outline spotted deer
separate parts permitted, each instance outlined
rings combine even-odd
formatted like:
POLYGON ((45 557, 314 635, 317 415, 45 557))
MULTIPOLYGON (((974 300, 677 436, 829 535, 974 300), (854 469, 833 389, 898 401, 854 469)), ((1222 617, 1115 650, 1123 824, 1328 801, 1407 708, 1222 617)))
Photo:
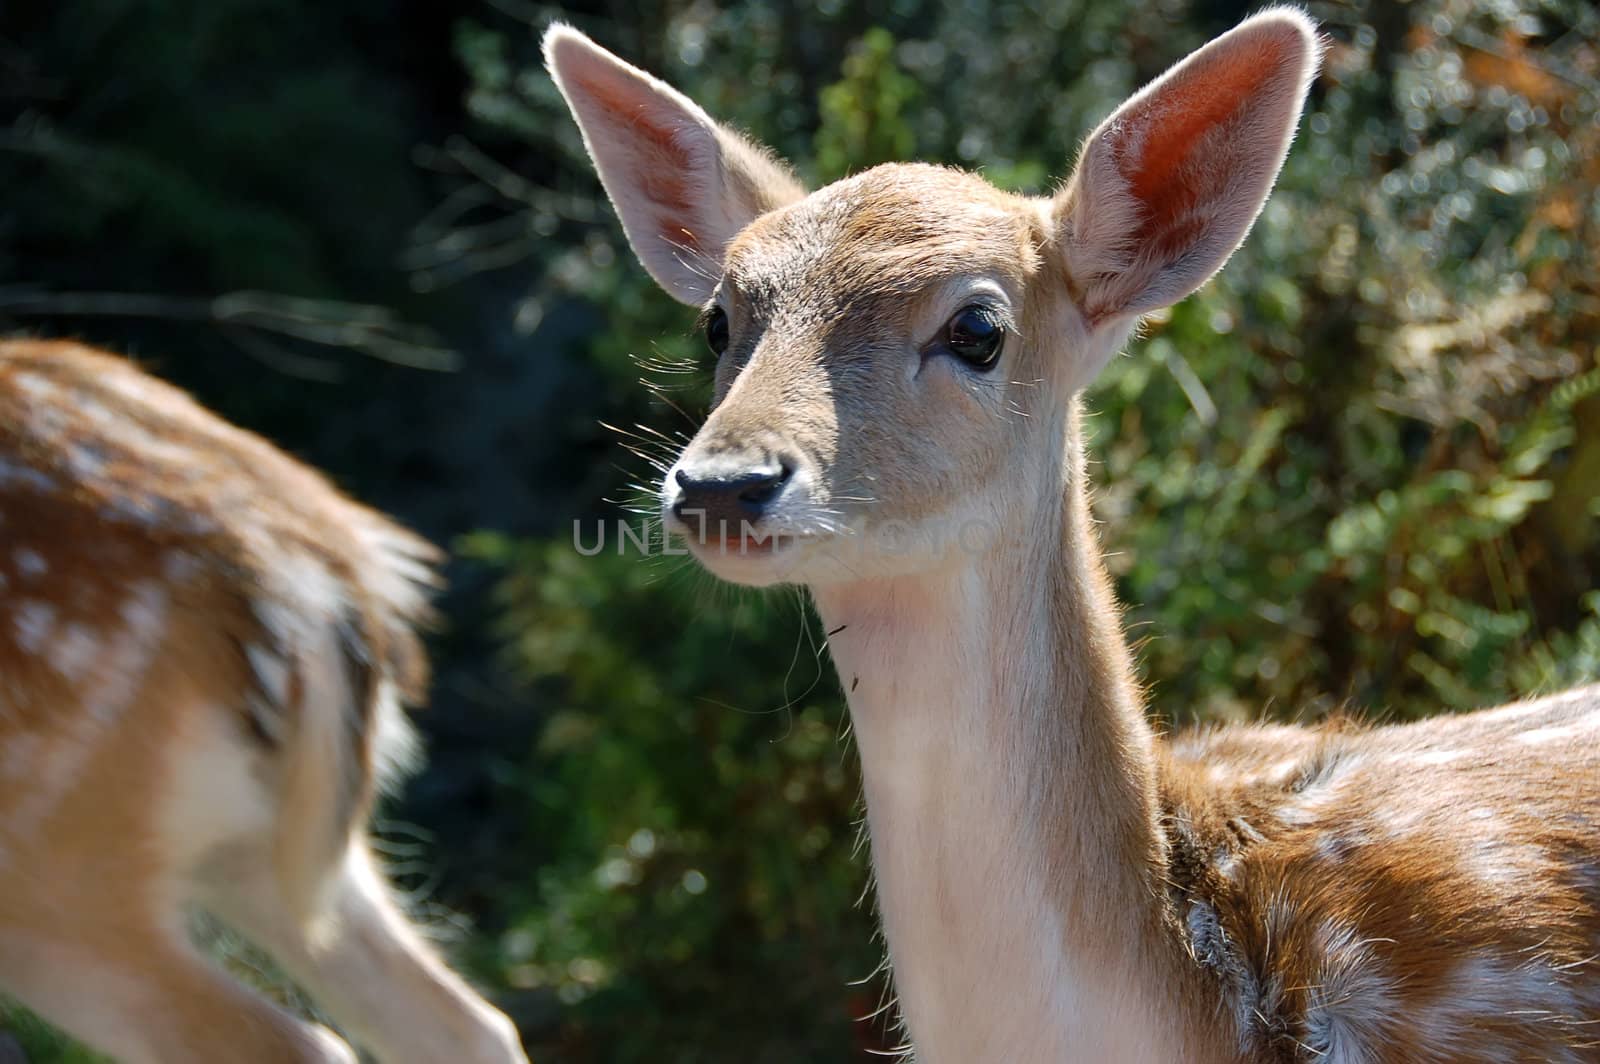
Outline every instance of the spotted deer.
POLYGON ((347 1031, 384 1062, 526 1064, 512 1025, 437 959, 397 906, 370 855, 363 828, 377 789, 406 759, 410 737, 399 703, 421 697, 426 667, 417 634, 437 556, 427 543, 340 494, 324 478, 123 360, 65 342, 0 340, 0 988, 87 1043, 130 1064, 355 1064, 355 1052, 326 1028, 300 1021, 207 963, 185 936, 189 908, 207 910, 267 950, 347 1031))
POLYGON ((1079 396, 1146 314, 1179 301, 1213 275, 1247 235, 1285 157, 1322 49, 1314 26, 1297 10, 1262 12, 1193 54, 1122 105, 1086 141, 1071 179, 1045 199, 1005 194, 972 174, 930 165, 882 165, 808 193, 783 165, 666 85, 558 24, 544 37, 545 56, 641 264, 673 297, 699 308, 716 364, 713 410, 660 487, 662 517, 710 572, 741 585, 804 584, 826 629, 859 749, 877 894, 901 1013, 918 1064, 991 1062, 1564 1061, 1600 1060, 1600 688, 1402 726, 1238 727, 1162 736, 1149 723, 1091 520, 1079 396))

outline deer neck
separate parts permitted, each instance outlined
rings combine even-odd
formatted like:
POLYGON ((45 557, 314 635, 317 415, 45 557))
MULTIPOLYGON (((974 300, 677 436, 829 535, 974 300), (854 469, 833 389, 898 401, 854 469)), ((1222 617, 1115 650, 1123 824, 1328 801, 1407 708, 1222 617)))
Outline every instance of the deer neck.
POLYGON ((1176 947, 1163 932, 1157 873, 1162 853, 1157 827, 1155 747, 1091 526, 1075 407, 1067 413, 1062 450, 1037 498, 1053 500, 1004 532, 993 546, 933 573, 820 588, 814 594, 849 703, 862 763, 876 887, 901 1009, 921 1064, 990 1060, 1025 1061, 1202 1059, 1174 1003, 1186 998, 1176 947))

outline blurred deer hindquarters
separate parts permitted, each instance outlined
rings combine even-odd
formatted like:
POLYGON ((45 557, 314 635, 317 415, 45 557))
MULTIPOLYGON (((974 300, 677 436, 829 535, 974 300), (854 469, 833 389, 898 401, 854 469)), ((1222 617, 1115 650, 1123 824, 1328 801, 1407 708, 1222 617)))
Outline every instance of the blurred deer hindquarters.
POLYGON ((396 905, 370 857, 363 829, 377 787, 399 767, 410 737, 398 700, 421 697, 426 665, 414 627, 424 615, 436 554, 429 545, 338 493, 324 478, 123 361, 73 344, 0 340, 0 988, 84 1041, 130 1064, 353 1062, 355 1053, 329 1030, 302 1022, 215 969, 187 943, 185 907, 199 905, 265 948, 348 1033, 386 1062, 504 1064, 525 1061, 512 1025, 434 957, 396 905))
POLYGON ((918 1064, 993 1062, 1425 1061, 1594 1060, 1600 1036, 1600 689, 1400 727, 1241 727, 1163 739, 1149 725, 1090 517, 1078 396, 1147 314, 1187 296, 1220 268, 1251 228, 1285 157, 1321 51, 1313 25, 1296 10, 1259 14, 1194 54, 1124 104, 1086 141, 1071 180, 1047 199, 1004 194, 971 174, 925 165, 883 165, 807 194, 783 166, 665 85, 560 25, 545 36, 546 57, 641 263, 673 297, 701 307, 717 362, 714 410, 664 481, 660 505, 707 569, 741 584, 808 584, 848 698, 863 771, 873 865, 896 991, 918 1064), (873 537, 841 534, 867 521, 932 531, 972 521, 997 532, 981 553, 930 533, 927 551, 877 551, 873 537))

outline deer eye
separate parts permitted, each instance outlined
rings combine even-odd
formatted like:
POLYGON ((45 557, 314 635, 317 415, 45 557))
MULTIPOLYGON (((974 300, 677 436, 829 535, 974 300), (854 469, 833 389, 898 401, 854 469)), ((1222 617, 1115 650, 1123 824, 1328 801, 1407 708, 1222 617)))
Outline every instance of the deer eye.
POLYGON ((996 363, 1005 337, 1005 328, 998 314, 990 308, 982 305, 970 305, 957 312, 945 326, 945 344, 953 354, 977 369, 988 369, 996 363))
POLYGON ((718 356, 722 355, 729 345, 729 324, 726 312, 719 306, 713 306, 706 314, 704 322, 704 332, 707 344, 711 351, 718 356))

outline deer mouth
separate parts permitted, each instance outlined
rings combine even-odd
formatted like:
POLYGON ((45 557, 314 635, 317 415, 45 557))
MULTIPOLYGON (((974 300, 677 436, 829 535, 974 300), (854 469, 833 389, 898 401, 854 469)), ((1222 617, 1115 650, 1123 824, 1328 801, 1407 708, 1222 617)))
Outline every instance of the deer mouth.
POLYGON ((724 536, 684 534, 687 551, 697 563, 713 575, 736 584, 758 586, 803 581, 819 548, 825 547, 830 538, 827 534, 746 530, 743 535, 735 533, 724 536))
POLYGON ((737 536, 710 536, 702 538, 689 537, 690 544, 704 552, 725 556, 767 557, 790 550, 812 537, 798 534, 777 532, 768 533, 748 532, 737 536))

